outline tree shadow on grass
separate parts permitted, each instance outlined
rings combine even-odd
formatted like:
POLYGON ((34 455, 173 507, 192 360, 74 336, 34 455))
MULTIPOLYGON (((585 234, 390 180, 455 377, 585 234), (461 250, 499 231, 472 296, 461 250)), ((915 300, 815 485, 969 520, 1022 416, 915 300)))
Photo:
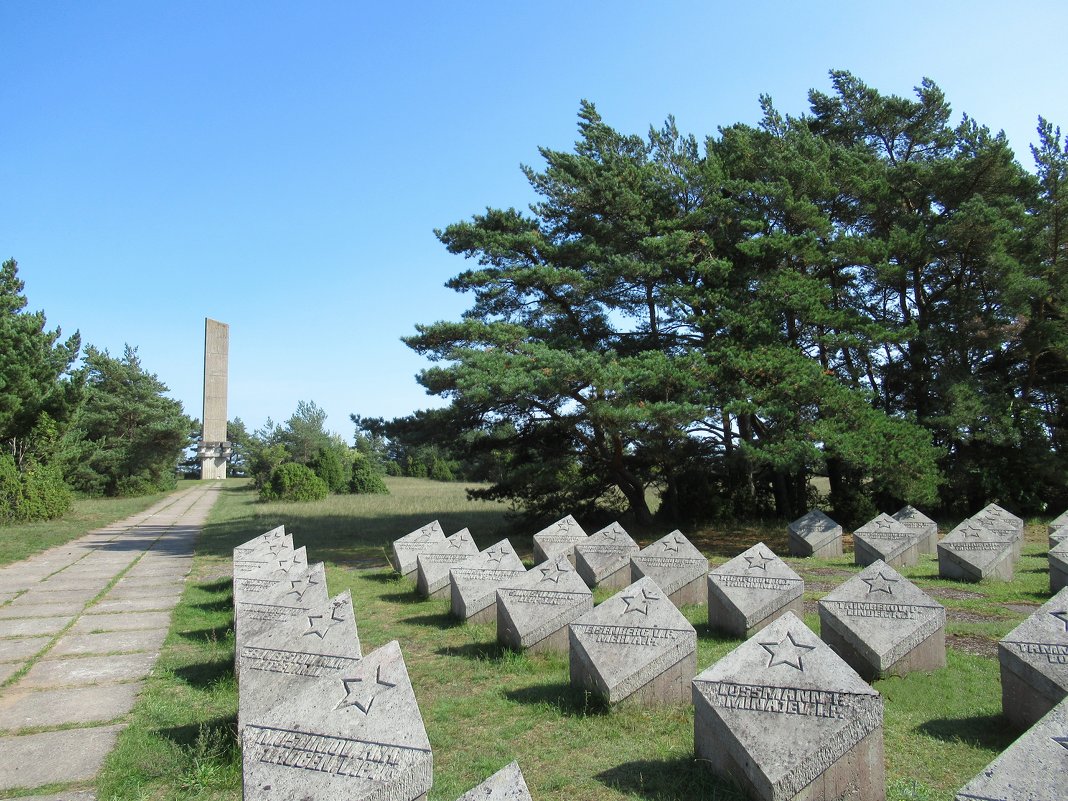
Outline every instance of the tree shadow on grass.
POLYGON ((226 598, 213 601, 208 601, 190 605, 194 608, 210 612, 224 612, 233 610, 233 602, 231 598, 226 598))
POLYGON ((414 590, 389 593, 378 596, 381 600, 396 604, 411 605, 422 603, 426 600, 419 596, 417 592, 414 590))
POLYGON ((235 716, 221 717, 195 724, 160 729, 156 732, 161 736, 184 748, 189 748, 195 745, 199 739, 218 739, 222 741, 231 742, 237 747, 237 720, 235 716))
POLYGON ((202 590, 209 593, 217 593, 231 590, 233 585, 231 580, 227 579, 221 579, 205 583, 200 583, 193 585, 198 589, 202 590))
MULTIPOLYGON (((482 661, 498 663, 509 661, 523 657, 513 650, 506 647, 497 642, 480 642, 439 648, 435 653, 442 656, 457 656, 477 661, 482 661)), ((457 619, 456 623, 461 624, 457 619)))
POLYGON ((915 730, 936 739, 951 743, 960 742, 973 746, 999 752, 1004 751, 1021 733, 1015 730, 1002 714, 969 717, 933 719, 917 726, 915 730))
POLYGON ((640 760, 628 762, 597 774, 595 778, 606 786, 632 796, 650 801, 733 801, 743 801, 746 797, 735 785, 715 777, 701 760, 691 757, 660 760, 640 760))
POLYGON ((360 577, 364 580, 383 584, 399 584, 403 581, 403 577, 390 569, 391 570, 384 570, 374 573, 368 573, 360 577))
POLYGON ((212 643, 221 642, 233 637, 233 624, 232 619, 228 623, 213 627, 179 632, 179 636, 192 642, 201 643, 205 642, 212 643))
POLYGON ((213 661, 184 666, 173 670, 175 676, 190 686, 198 688, 209 688, 223 679, 227 679, 233 676, 234 665, 232 658, 228 660, 213 661))
POLYGON ((553 683, 536 685, 505 691, 504 696, 509 700, 521 704, 553 709, 563 715, 569 717, 590 717, 607 715, 611 708, 601 699, 587 691, 575 689, 568 682, 555 682, 553 683))
POLYGON ((447 613, 434 614, 418 615, 400 619, 398 622, 419 625, 428 626, 441 629, 447 629, 456 627, 462 625, 462 621, 447 613))

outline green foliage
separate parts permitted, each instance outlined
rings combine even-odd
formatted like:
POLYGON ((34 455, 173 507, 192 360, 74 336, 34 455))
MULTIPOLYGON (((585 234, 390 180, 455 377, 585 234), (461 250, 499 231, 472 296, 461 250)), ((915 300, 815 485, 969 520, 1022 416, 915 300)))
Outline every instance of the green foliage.
POLYGON ((260 498, 265 501, 312 501, 321 500, 329 494, 329 489, 324 481, 320 478, 307 466, 293 462, 286 462, 276 467, 271 476, 269 482, 260 489, 260 498))
POLYGON ((354 494, 388 494, 389 490, 382 478, 369 459, 361 454, 356 454, 352 464, 349 486, 350 491, 354 494))
POLYGON ((20 472, 10 454, 0 454, 0 524, 8 524, 58 519, 68 512, 73 502, 73 495, 56 467, 32 465, 26 470, 20 472))
POLYGON ((309 465, 313 471, 327 486, 329 491, 333 493, 343 493, 349 491, 349 482, 351 471, 349 465, 350 459, 348 451, 340 444, 321 448, 309 465))

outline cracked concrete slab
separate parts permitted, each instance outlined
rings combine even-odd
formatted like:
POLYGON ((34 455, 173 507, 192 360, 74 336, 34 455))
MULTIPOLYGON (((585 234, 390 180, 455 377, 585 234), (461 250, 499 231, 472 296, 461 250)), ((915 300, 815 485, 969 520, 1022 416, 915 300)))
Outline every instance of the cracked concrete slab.
POLYGON ((116 682, 141 678, 151 670, 157 656, 153 651, 119 655, 74 657, 59 659, 45 659, 37 662, 17 684, 17 688, 69 686, 116 682))
POLYGON ((0 699, 0 730, 15 731, 21 729, 51 727, 72 724, 102 723, 112 721, 122 717, 130 711, 143 685, 140 681, 123 684, 70 688, 30 690, 17 690, 0 699))
POLYGON ((124 631, 108 632, 89 634, 65 634, 49 652, 49 657, 73 656, 77 655, 123 653, 158 650, 166 637, 167 631, 159 628, 124 631))
POLYGON ((20 736, 0 737, 0 753, 4 753, 4 759, 0 761, 0 791, 22 788, 30 788, 50 784, 87 781, 95 777, 107 755, 113 747, 122 726, 112 725, 102 727, 73 729, 20 736), (63 754, 63 759, 43 757, 63 754))

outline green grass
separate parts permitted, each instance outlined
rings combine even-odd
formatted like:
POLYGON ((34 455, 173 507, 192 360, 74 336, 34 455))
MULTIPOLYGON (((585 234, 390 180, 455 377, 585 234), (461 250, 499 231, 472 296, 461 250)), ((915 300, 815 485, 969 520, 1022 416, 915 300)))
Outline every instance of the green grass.
MULTIPOLYGON (((570 688, 566 656, 515 654, 496 645, 494 625, 461 625, 448 616, 448 602, 419 600, 410 581, 396 577, 386 565, 384 550, 392 540, 437 517, 448 534, 467 525, 482 548, 509 533, 503 506, 468 502, 459 486, 411 479, 390 479, 391 496, 336 497, 314 504, 261 504, 237 482, 229 480, 199 542, 194 568, 157 665, 96 785, 100 800, 240 799, 240 755, 234 739, 237 689, 232 670, 233 650, 230 561, 233 546, 283 522, 312 560, 326 561, 330 593, 351 589, 364 652, 399 640, 434 753, 435 780, 430 800, 451 801, 513 759, 519 759, 535 799, 646 799, 650 801, 739 798, 732 788, 710 777, 693 756, 693 707, 647 709, 624 705, 609 710, 570 688)), ((939 580, 933 557, 904 572, 922 588, 946 591, 949 642, 966 644, 975 654, 953 647, 945 670, 874 682, 885 700, 884 734, 889 801, 946 801, 1016 737, 1000 716, 1000 686, 994 644, 1049 594, 1044 570, 1045 530, 1032 525, 1018 577, 1013 582, 967 585, 939 580)), ((784 554, 784 526, 776 524, 688 532, 717 565, 759 539, 784 554)), ((814 601, 857 570, 850 554, 834 560, 788 560, 809 582, 806 622, 818 632, 814 601)), ((708 630, 704 606, 683 608, 698 632, 698 669, 702 671, 741 642, 708 630)), ((518 551, 530 555, 530 536, 511 537, 518 551)))
MULTIPOLYGON (((23 560, 39 552, 55 546, 64 544, 91 531, 143 511, 171 493, 160 493, 152 495, 130 498, 84 498, 75 500, 71 509, 62 519, 6 526, 0 526, 0 566, 23 560)), ((179 484, 178 491, 188 486, 179 484)))

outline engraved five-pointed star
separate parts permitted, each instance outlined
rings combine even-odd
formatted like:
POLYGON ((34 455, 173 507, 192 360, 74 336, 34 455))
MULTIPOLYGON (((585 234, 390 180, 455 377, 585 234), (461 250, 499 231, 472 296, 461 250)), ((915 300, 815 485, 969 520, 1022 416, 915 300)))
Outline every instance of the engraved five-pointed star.
POLYGON ((814 650, 815 646, 804 645, 794 640, 792 633, 788 633, 786 637, 778 643, 761 643, 761 645, 771 656, 768 666, 770 668, 780 664, 788 665, 804 672, 802 657, 805 652, 814 650))
POLYGON ((461 548, 463 543, 468 542, 469 538, 464 534, 458 534, 449 540, 450 548, 455 549, 461 548))
POLYGON ((869 585, 868 593, 883 592, 890 594, 894 593, 891 585, 899 580, 884 576, 880 571, 875 577, 862 579, 869 585))
POLYGON ((285 595, 294 595, 298 601, 303 600, 303 597, 312 586, 316 586, 320 583, 310 577, 290 580, 291 590, 285 595))
POLYGON ((641 593, 621 597, 627 606, 623 613, 624 614, 631 612, 639 612, 648 616, 649 607, 651 603, 661 599, 657 594, 646 589, 642 589, 641 593))
POLYGON ((762 554, 758 551, 754 555, 744 557, 749 564, 748 565, 747 570, 762 570, 766 572, 767 566, 772 560, 772 556, 762 554))
POLYGON ((1053 740, 1067 750, 1068 750, 1068 737, 1054 737, 1053 740))
POLYGON ((616 542, 618 538, 622 536, 618 528, 612 527, 604 531, 602 537, 609 542, 616 542))
POLYGON ((664 541, 664 551, 679 552, 679 548, 683 541, 680 537, 677 535, 669 540, 664 541))
POLYGON ((964 526, 963 531, 965 537, 981 538, 982 527, 977 524, 972 523, 964 526))
POLYGON ((562 566, 562 562, 558 562, 548 567, 540 568, 543 577, 540 582, 551 581, 558 584, 561 576, 565 575, 570 571, 562 566))
POLYGON ((349 604, 345 601, 337 601, 332 604, 331 617, 325 621, 323 615, 308 615, 309 629, 304 632, 304 636, 311 635, 318 636, 322 641, 336 623, 343 623, 345 618, 341 610, 349 604))
POLYGON ((1049 613, 1054 617, 1061 621, 1065 626, 1065 631, 1068 632, 1068 610, 1064 610, 1062 611, 1049 613))
POLYGON ((375 679, 349 678, 341 680, 347 695, 341 700, 335 709, 354 706, 364 713, 368 713, 375 699, 380 695, 397 686, 383 678, 383 668, 380 664, 376 671, 375 679))
POLYGON ((278 554, 285 550, 286 550, 287 546, 283 543, 279 542, 268 546, 268 550, 270 551, 273 556, 278 556, 278 554))
POLYGON ((305 566, 295 554, 291 555, 284 559, 278 560, 278 568, 276 572, 286 573, 295 567, 301 566, 305 566))
POLYGON ((509 553, 508 549, 502 545, 488 551, 487 556, 488 561, 496 564, 500 564, 505 556, 509 553))
POLYGON ((559 534, 569 534, 572 525, 572 521, 570 518, 566 518, 557 522, 557 530, 559 534))

